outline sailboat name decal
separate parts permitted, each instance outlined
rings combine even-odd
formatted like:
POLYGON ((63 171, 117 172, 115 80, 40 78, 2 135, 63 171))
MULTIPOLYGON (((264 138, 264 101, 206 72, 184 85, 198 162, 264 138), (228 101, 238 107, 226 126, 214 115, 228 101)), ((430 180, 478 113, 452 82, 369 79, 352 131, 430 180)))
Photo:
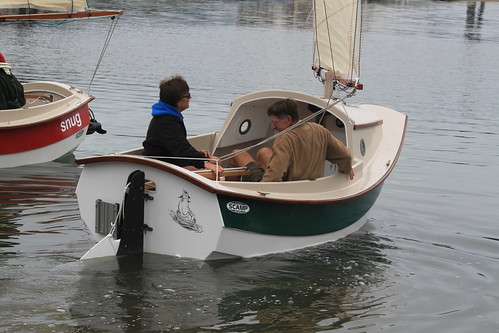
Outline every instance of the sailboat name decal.
POLYGON ((79 113, 76 114, 66 119, 60 123, 61 131, 64 132, 75 126, 80 127, 82 126, 82 122, 81 117, 79 113))
POLYGON ((232 202, 227 203, 226 208, 232 212, 239 214, 245 214, 249 212, 250 211, 250 207, 246 204, 241 202, 234 201, 230 201, 232 202))

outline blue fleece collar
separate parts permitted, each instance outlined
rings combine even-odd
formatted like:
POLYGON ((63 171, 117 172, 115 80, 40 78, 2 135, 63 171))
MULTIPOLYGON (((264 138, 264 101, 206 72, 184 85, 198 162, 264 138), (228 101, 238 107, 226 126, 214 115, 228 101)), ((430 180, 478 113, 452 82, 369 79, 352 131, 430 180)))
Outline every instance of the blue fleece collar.
POLYGON ((152 116, 171 115, 175 116, 183 120, 184 118, 180 111, 176 108, 172 106, 161 101, 158 101, 158 102, 152 105, 152 116))

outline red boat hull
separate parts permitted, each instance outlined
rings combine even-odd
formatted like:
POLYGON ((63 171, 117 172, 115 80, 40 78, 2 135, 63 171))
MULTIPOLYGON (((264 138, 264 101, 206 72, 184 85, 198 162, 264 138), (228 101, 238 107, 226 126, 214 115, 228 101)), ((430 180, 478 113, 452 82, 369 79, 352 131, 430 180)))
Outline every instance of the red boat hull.
POLYGON ((0 155, 17 153, 36 149, 56 143, 75 134, 89 125, 90 119, 87 103, 74 110, 49 120, 23 126, 6 129, 0 131, 0 142, 2 142, 0 149, 0 155))

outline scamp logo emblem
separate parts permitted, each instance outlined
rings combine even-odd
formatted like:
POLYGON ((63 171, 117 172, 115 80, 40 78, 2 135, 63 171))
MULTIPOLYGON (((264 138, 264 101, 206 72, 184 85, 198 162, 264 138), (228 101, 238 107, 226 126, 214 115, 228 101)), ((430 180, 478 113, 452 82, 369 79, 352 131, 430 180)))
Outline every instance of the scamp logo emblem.
POLYGON ((250 207, 246 204, 241 202, 232 201, 228 203, 227 204, 226 208, 232 212, 240 214, 245 214, 249 212, 250 211, 250 207))

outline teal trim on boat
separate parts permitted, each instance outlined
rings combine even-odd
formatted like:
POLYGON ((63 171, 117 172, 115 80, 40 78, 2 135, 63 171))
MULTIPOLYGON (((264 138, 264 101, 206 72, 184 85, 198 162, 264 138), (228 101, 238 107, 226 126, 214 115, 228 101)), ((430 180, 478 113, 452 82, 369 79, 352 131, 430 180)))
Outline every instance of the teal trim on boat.
POLYGON ((368 193, 346 200, 322 204, 292 203, 287 203, 241 198, 218 194, 217 196, 225 227, 265 234, 287 236, 310 236, 334 232, 345 228, 355 223, 368 212, 376 200, 382 188, 382 183, 368 193))

